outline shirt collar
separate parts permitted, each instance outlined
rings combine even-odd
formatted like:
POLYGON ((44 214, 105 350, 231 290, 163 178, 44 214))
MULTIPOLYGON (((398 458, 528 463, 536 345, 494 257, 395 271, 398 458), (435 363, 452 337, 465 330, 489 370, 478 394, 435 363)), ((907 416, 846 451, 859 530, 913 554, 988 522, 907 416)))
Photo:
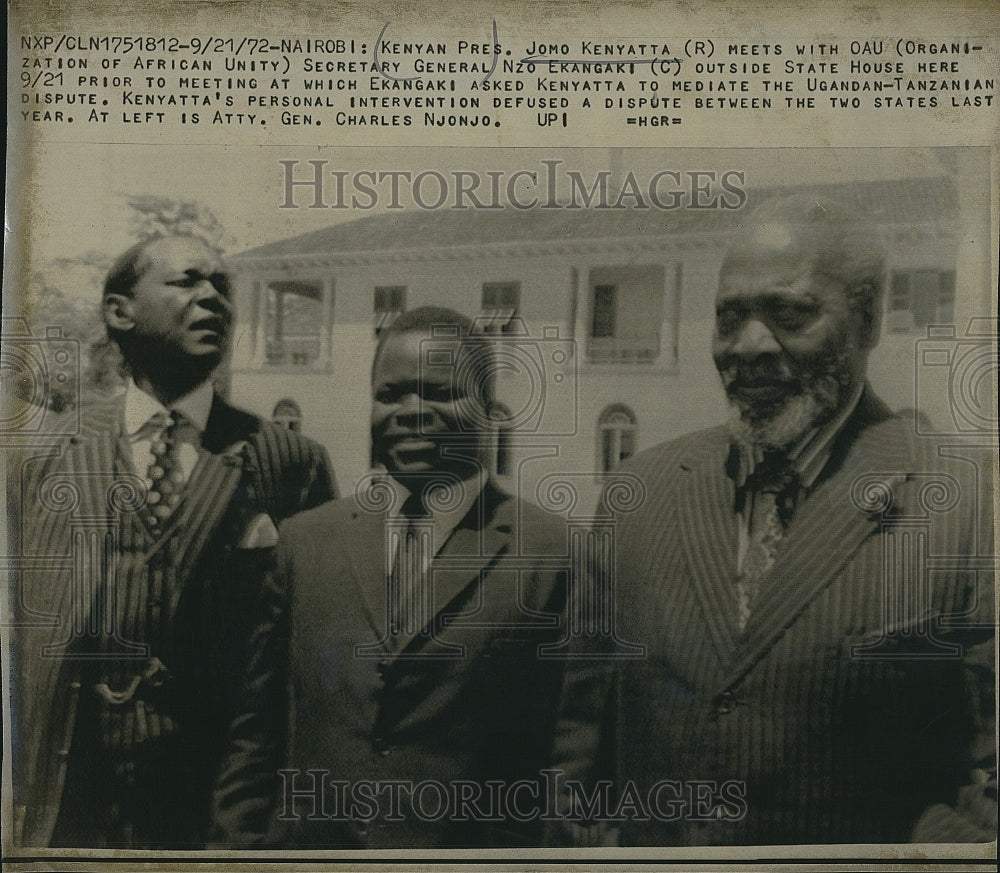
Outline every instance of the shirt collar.
POLYGON ((789 459, 794 469, 799 475, 801 483, 807 489, 812 487, 829 459, 834 441, 848 419, 853 413, 860 399, 864 385, 857 386, 851 400, 829 421, 807 433, 793 448, 789 455, 789 459))
MULTIPOLYGON (((485 473, 482 470, 461 482, 462 491, 457 503, 447 499, 441 501, 447 507, 433 512, 434 524, 438 531, 448 536, 469 512, 485 486, 485 473)), ((386 478, 394 489, 395 497, 390 515, 399 515, 405 502, 411 495, 411 491, 396 480, 390 475, 386 474, 386 478)))
MULTIPOLYGON (((858 405, 865 385, 860 384, 855 390, 850 401, 832 418, 821 425, 811 429, 791 447, 786 456, 790 469, 798 476, 799 484, 806 489, 812 488, 830 457, 834 441, 858 405)), ((747 482, 763 459, 764 453, 762 449, 741 444, 732 445, 728 470, 729 474, 734 480, 738 490, 746 487, 747 482)))
POLYGON ((167 408, 156 399, 139 388, 134 381, 130 381, 125 391, 124 412, 125 433, 134 438, 152 418, 158 415, 165 415, 175 409, 201 433, 205 430, 211 410, 214 394, 214 390, 210 380, 206 380, 178 399, 167 408))

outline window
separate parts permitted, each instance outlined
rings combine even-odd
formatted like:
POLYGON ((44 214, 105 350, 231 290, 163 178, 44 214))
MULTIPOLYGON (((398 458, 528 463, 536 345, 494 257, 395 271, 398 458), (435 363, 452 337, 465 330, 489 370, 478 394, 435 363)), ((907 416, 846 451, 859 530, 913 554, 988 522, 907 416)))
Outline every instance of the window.
POLYGON ((406 286, 379 286, 374 289, 374 305, 375 335, 377 336, 387 327, 402 313, 406 310, 406 286))
POLYGON ((497 475, 506 476, 511 474, 512 466, 511 429, 510 423, 512 416, 511 410, 505 405, 500 403, 495 403, 490 411, 490 417, 494 421, 496 430, 494 471, 497 475))
POLYGON ((888 327, 895 332, 904 332, 934 324, 951 324, 954 319, 955 272, 936 270, 911 270, 892 272, 888 305, 888 327))
POLYGON ((617 468, 621 462, 635 454, 637 441, 637 420, 632 410, 620 403, 608 407, 601 413, 598 423, 598 463, 600 472, 609 472, 617 468))
POLYGON ((617 307, 617 285, 595 285, 594 290, 593 315, 591 330, 591 336, 596 339, 613 338, 615 334, 617 307))
POLYGON ((266 315, 266 361, 270 364, 305 366, 311 364, 319 357, 322 320, 322 286, 318 283, 295 281, 275 281, 267 286, 266 315))
POLYGON ((278 401, 273 409, 271 418, 274 423, 288 430, 297 432, 301 430, 302 422, 303 418, 301 410, 297 402, 290 398, 285 398, 278 401))
POLYGON ((490 282, 483 284, 481 309, 484 321, 484 332, 492 334, 509 334, 515 332, 516 326, 515 320, 519 314, 520 300, 520 282, 490 282))
POLYGON ((657 265, 629 267, 598 267, 590 270, 589 282, 587 358, 590 363, 603 364, 654 364, 660 358, 665 275, 663 266, 657 265))

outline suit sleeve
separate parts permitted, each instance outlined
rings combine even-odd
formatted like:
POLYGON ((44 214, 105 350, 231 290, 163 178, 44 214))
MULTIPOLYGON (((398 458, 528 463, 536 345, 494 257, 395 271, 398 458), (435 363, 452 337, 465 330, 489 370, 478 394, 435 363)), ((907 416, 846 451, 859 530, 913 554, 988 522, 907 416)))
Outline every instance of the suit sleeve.
POLYGON ((566 671, 555 734, 552 768, 561 772, 565 780, 559 800, 559 820, 546 829, 546 843, 551 846, 589 847, 618 845, 618 829, 589 810, 600 810, 600 798, 611 796, 606 787, 610 785, 613 769, 610 757, 614 742, 614 727, 617 675, 611 664, 603 660, 594 648, 588 653, 578 646, 566 671))
POLYGON ((991 633, 988 639, 974 642, 966 649, 963 660, 966 688, 976 721, 968 762, 968 770, 958 776, 963 780, 958 788, 953 801, 938 803, 926 809, 915 825, 911 839, 915 842, 988 842, 996 839, 998 823, 995 700, 995 650, 993 637, 991 633))
MULTIPOLYGON (((42 646, 62 641, 60 625, 44 625, 44 617, 56 610, 62 588, 55 573, 33 574, 26 571, 30 561, 22 567, 12 564, 2 606, 4 639, 7 644, 8 670, 4 695, 9 702, 10 738, 8 765, 11 780, 13 817, 11 833, 14 844, 35 843, 37 833, 46 833, 44 821, 51 821, 47 779, 41 777, 47 749, 63 737, 65 708, 56 719, 43 703, 47 670, 59 671, 63 660, 40 657, 38 653, 42 646)), ((49 525, 34 529, 33 524, 47 515, 39 509, 39 489, 47 474, 55 470, 59 454, 40 459, 15 446, 0 450, 0 469, 5 486, 4 555, 12 557, 25 557, 27 551, 40 556, 57 556, 65 553, 63 542, 45 536, 54 529, 49 525)))
POLYGON ((615 720, 617 716, 617 673, 612 655, 612 640, 600 633, 588 633, 582 626, 586 616, 600 612, 600 605, 612 597, 616 588, 606 565, 592 562, 587 565, 582 579, 575 573, 571 575, 564 622, 571 640, 556 724, 551 766, 565 776, 559 801, 560 820, 547 826, 545 840, 548 845, 582 847, 617 845, 619 831, 591 807, 592 799, 610 795, 604 788, 614 776, 615 720))
MULTIPOLYGON (((5 690, 9 699, 11 723, 12 785, 14 794, 13 817, 13 841, 16 846, 22 842, 27 805, 22 802, 26 779, 19 729, 26 703, 21 672, 21 655, 23 644, 17 626, 22 618, 20 596, 23 580, 17 570, 13 568, 9 572, 9 586, 4 594, 5 600, 0 608, 7 617, 5 625, 10 673, 5 690)), ((21 492, 21 460, 16 448, 4 448, 0 453, 0 476, 5 486, 5 503, 3 541, 5 555, 14 556, 24 554, 21 539, 22 512, 20 500, 21 492)))
POLYGON ((333 467, 326 448, 317 443, 312 443, 311 482, 303 509, 308 509, 337 498, 340 496, 333 467))
POLYGON ((259 467, 256 477, 274 520, 280 521, 337 498, 337 489, 334 472, 326 449, 320 444, 299 434, 265 423, 254 445, 256 452, 255 459, 259 467))
POLYGON ((966 770, 956 774, 957 789, 954 797, 927 808, 915 825, 911 839, 915 842, 988 842, 996 839, 998 826, 997 779, 995 592, 996 579, 993 570, 982 570, 981 563, 992 563, 994 554, 993 512, 990 506, 983 510, 980 524, 969 527, 978 530, 978 548, 969 548, 969 553, 979 556, 976 567, 966 573, 976 581, 971 588, 969 614, 960 631, 954 635, 963 648, 962 673, 972 724, 966 732, 971 737, 965 758, 966 770))
POLYGON ((291 549, 284 545, 287 532, 282 525, 280 543, 272 564, 266 572, 261 597, 259 622, 251 637, 240 702, 228 730, 228 747, 214 785, 209 846, 217 848, 269 845, 276 840, 276 810, 281 784, 279 771, 283 764, 288 730, 289 697, 287 668, 290 627, 290 609, 291 549))

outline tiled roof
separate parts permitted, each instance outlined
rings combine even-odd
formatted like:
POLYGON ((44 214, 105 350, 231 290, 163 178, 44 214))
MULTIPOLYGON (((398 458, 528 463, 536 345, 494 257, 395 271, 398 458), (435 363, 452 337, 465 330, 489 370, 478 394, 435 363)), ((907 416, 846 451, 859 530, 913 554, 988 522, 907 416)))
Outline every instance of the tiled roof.
MULTIPOLYGON (((699 233, 723 231, 737 227, 747 214, 746 210, 695 209, 535 209, 523 210, 508 208, 500 210, 416 210, 370 216, 260 246, 238 254, 236 258, 283 257, 298 255, 446 247, 500 242, 602 239, 619 236, 654 236, 670 233, 699 233)), ((877 223, 953 222, 957 215, 957 192, 951 176, 933 177, 748 190, 748 207, 779 194, 811 193, 819 197, 833 197, 877 223)))

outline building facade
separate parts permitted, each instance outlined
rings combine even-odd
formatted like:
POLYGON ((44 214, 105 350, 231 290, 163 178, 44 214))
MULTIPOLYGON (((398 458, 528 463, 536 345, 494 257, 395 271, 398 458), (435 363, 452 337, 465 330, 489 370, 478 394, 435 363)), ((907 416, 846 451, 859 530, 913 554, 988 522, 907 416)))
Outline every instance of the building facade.
MULTIPOLYGON (((238 322, 232 361, 231 397, 238 404, 291 423, 327 446, 345 491, 369 471, 369 376, 378 332, 402 311, 429 304, 451 307, 476 318, 495 341, 499 405, 492 460, 496 474, 530 500, 552 484, 551 474, 570 474, 585 502, 596 494, 596 476, 643 448, 725 419, 726 404, 710 354, 717 275, 730 237, 747 212, 568 209, 515 211, 410 211, 373 216, 253 249, 238 255, 238 322)), ((961 230, 958 192, 952 176, 750 192, 748 208, 770 196, 804 190, 838 198, 869 219, 888 251, 883 337, 871 360, 871 380, 893 408, 916 407, 932 419, 949 415, 947 393, 918 399, 916 356, 929 326, 957 324, 960 335, 969 316, 989 314, 988 294, 979 277, 959 270, 961 230)))

